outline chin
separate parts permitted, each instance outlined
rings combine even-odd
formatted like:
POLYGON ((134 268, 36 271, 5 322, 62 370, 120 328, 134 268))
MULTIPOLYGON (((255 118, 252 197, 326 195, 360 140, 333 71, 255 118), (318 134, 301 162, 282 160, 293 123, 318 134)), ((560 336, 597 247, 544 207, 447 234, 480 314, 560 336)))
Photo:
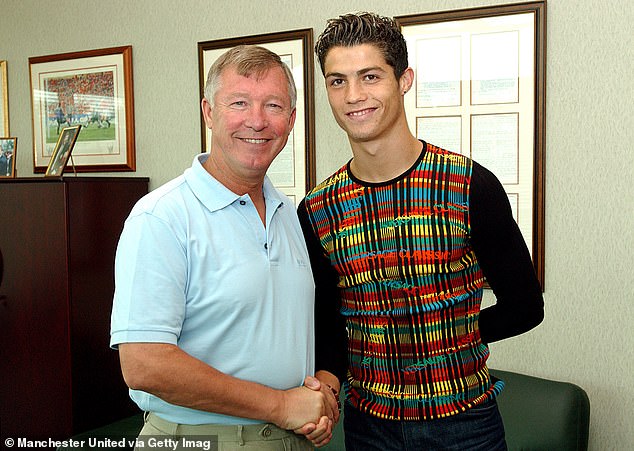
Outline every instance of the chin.
POLYGON ((367 142, 376 139, 377 135, 377 133, 373 132, 347 132, 348 136, 349 139, 354 142, 367 142))

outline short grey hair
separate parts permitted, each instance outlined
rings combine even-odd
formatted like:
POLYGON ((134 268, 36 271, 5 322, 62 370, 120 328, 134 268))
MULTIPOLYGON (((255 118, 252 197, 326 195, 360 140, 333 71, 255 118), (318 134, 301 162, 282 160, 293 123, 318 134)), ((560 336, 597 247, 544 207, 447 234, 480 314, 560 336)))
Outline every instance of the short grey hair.
POLYGON ((221 76, 224 70, 230 67, 235 68, 238 74, 242 76, 248 76, 255 74, 257 78, 261 77, 271 68, 278 67, 282 69, 287 79, 291 110, 295 109, 297 98, 297 90, 291 70, 281 59, 278 55, 271 51, 262 47, 254 45, 240 45, 228 50, 223 54, 214 62, 209 70, 204 90, 204 96, 212 107, 214 103, 214 97, 220 87, 221 80, 221 76))

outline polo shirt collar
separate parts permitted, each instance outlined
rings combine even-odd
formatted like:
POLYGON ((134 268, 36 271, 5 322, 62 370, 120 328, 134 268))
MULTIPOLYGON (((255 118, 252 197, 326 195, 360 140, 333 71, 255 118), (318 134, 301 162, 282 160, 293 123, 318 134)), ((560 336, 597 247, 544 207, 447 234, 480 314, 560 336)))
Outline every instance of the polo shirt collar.
MULTIPOLYGON (((185 171, 184 175, 185 179, 192 191, 202 204, 212 212, 222 209, 241 199, 250 197, 247 195, 240 196, 227 188, 204 169, 202 165, 209 156, 209 153, 203 153, 196 156, 193 161, 192 166, 185 171)), ((264 177, 263 190, 266 201, 267 209, 271 207, 276 209, 285 203, 284 199, 280 196, 279 192, 275 189, 268 177, 264 177)))

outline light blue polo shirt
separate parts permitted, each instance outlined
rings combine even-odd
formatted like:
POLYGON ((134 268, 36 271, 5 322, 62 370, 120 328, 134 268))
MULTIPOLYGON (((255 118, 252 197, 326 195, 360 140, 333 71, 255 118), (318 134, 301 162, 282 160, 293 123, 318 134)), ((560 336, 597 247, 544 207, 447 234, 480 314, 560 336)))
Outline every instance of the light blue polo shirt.
MULTIPOLYGON (((266 203, 266 228, 262 222, 249 195, 240 196, 230 191, 211 176, 201 165, 209 154, 200 154, 182 175, 145 196, 135 205, 126 221, 117 249, 115 267, 115 290, 111 328, 111 347, 128 342, 151 342, 175 344, 189 354, 230 375, 278 389, 287 389, 302 385, 304 377, 314 373, 314 339, 313 320, 314 286, 308 255, 293 203, 275 189, 267 178, 263 186, 266 203)), ((130 396, 143 411, 151 411, 169 421, 185 424, 248 424, 256 421, 205 412, 173 405, 145 392, 130 390, 130 396)))

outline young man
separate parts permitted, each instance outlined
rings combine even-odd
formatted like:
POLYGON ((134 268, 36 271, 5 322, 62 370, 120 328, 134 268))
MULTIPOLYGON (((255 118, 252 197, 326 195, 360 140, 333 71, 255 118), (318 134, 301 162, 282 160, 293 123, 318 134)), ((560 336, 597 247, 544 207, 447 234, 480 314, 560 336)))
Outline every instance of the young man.
POLYGON ((112 318, 111 345, 119 349, 122 371, 133 400, 148 414, 141 436, 173 435, 218 438, 222 450, 256 449, 260 450, 313 449, 309 440, 292 432, 298 429, 318 445, 329 439, 333 422, 338 419, 337 402, 331 391, 313 378, 313 308, 314 284, 303 236, 291 201, 275 189, 264 174, 284 146, 294 123, 296 94, 291 72, 275 53, 256 46, 241 46, 224 53, 211 68, 201 106, 206 124, 213 132, 210 153, 196 156, 192 165, 184 174, 140 199, 126 221, 117 250, 115 269, 116 285, 112 318))
POLYGON ((416 139, 407 126, 403 98, 414 82, 413 70, 408 67, 406 42, 394 20, 368 13, 345 15, 330 21, 317 42, 316 51, 325 80, 328 99, 337 123, 347 134, 354 158, 306 196, 299 209, 316 283, 316 376, 337 389, 341 379, 346 395, 344 422, 347 450, 506 450, 503 426, 495 400, 504 383, 491 379, 486 364, 489 352, 487 344, 534 328, 543 319, 543 300, 528 251, 513 217, 504 189, 492 173, 470 159, 416 139), (480 311, 485 276, 497 298, 496 305, 480 311))

